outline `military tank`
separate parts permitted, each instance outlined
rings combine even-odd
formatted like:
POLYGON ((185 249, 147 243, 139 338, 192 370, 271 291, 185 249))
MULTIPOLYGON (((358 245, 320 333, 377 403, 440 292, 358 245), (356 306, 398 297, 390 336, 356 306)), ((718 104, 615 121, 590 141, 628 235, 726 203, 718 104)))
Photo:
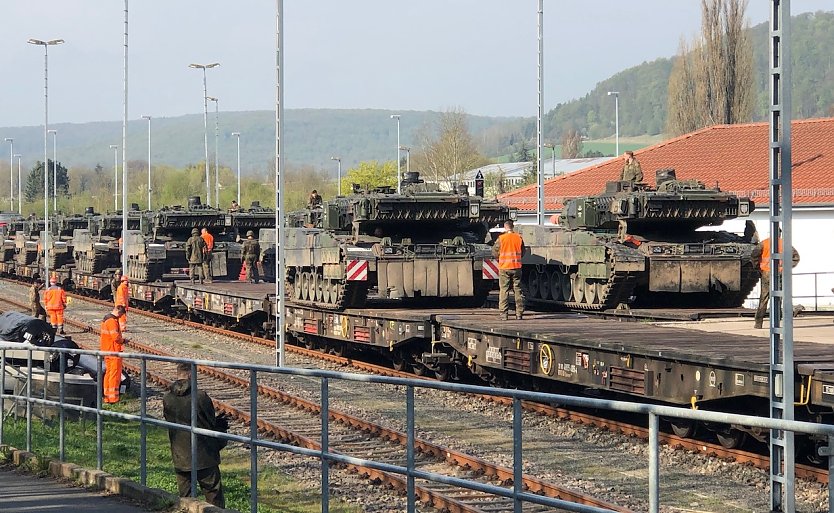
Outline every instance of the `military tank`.
POLYGON ((408 172, 402 182, 400 195, 392 187, 381 187, 367 192, 355 184, 349 195, 322 202, 320 206, 288 214, 285 256, 289 289, 293 301, 334 309, 358 307, 364 304, 371 288, 379 298, 412 301, 429 300, 436 305, 439 301, 461 306, 481 305, 497 278, 489 247, 485 242, 488 226, 510 219, 511 209, 480 197, 467 195, 465 185, 452 192, 439 191, 436 184, 425 184, 417 172, 408 172))
POLYGON ((604 192, 595 196, 580 197, 566 201, 557 226, 518 226, 527 248, 522 260, 524 281, 529 301, 583 309, 607 309, 625 302, 633 306, 708 307, 739 307, 758 281, 759 273, 751 257, 755 245, 750 234, 742 236, 723 231, 701 229, 735 218, 748 216, 756 207, 753 202, 695 180, 678 180, 673 169, 657 170, 655 186, 625 181, 608 182, 604 192))
MULTIPOLYGON (((95 213, 93 207, 87 207, 81 218, 86 219, 86 228, 78 227, 73 229, 71 245, 73 249, 73 256, 76 268, 80 271, 96 274, 110 268, 119 268, 121 257, 119 241, 122 235, 123 223, 123 218, 120 212, 103 214, 95 213)), ((138 230, 150 213, 139 209, 138 204, 132 204, 128 214, 127 230, 138 230)), ((83 226, 83 222, 79 219, 73 219, 73 225, 83 226)))

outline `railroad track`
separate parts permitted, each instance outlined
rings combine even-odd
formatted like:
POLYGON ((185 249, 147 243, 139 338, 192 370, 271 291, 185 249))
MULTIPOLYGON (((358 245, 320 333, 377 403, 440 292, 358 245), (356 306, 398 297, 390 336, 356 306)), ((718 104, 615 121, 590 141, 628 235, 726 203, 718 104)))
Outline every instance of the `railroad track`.
MULTIPOLYGON (((695 452, 743 464, 751 465, 762 470, 769 470, 769 456, 737 449, 727 449, 719 444, 693 439, 679 437, 672 434, 660 433, 660 441, 672 447, 695 452)), ((581 424, 648 439, 648 429, 640 426, 544 404, 523 401, 522 406, 525 410, 539 414, 572 421, 581 424)), ((418 378, 413 374, 386 367, 295 345, 287 345, 285 350, 296 354, 354 368, 363 372, 386 376, 409 378, 418 378)), ((131 312, 159 320, 178 324, 190 328, 208 331, 220 335, 275 349, 275 340, 212 326, 180 318, 173 318, 163 314, 140 309, 132 309, 131 312)), ((827 484, 829 479, 828 470, 808 465, 796 464, 796 477, 827 484)), ((73 297, 105 306, 112 307, 112 302, 72 293, 67 294, 73 297)), ((510 401, 506 398, 484 395, 482 399, 499 404, 510 406, 510 401)), ((5 279, 18 285, 18 281, 5 279)), ((420 379, 433 379, 425 376, 420 379)))
MULTIPOLYGON (((259 405, 257 422, 259 431, 279 441, 314 450, 322 450, 322 445, 317 437, 321 432, 321 408, 315 402, 287 393, 265 384, 258 384, 259 405)), ((331 408, 328 412, 331 421, 328 440, 331 452, 401 466, 405 466, 407 438, 406 434, 331 408)), ((484 483, 513 484, 513 470, 419 438, 415 440, 416 468, 423 471, 452 475, 484 483)), ((513 500, 434 482, 417 480, 415 489, 418 499, 425 504, 449 513, 473 513, 513 511, 513 500)), ((244 375, 215 368, 199 366, 198 371, 202 376, 200 385, 213 399, 216 409, 247 425, 251 422, 249 395, 248 373, 244 375)), ((625 513, 631 513, 629 509, 576 492, 532 476, 523 476, 523 487, 527 491, 545 496, 625 513)), ((344 465, 348 470, 367 477, 372 481, 404 491, 407 483, 404 477, 360 465, 344 465)), ((149 360, 147 367, 149 381, 164 387, 169 386, 175 373, 173 364, 149 360)), ((86 344, 74 338, 83 349, 97 349, 98 327, 67 318, 65 323, 82 331, 81 338, 90 339, 86 344)), ((130 341, 126 344, 132 351, 159 356, 177 356, 141 343, 130 341)), ((540 513, 559 510, 525 502, 523 512, 540 513)), ((6 298, 0 298, 0 302, 25 310, 26 306, 6 298)), ((138 374, 140 368, 125 361, 125 370, 138 374)))

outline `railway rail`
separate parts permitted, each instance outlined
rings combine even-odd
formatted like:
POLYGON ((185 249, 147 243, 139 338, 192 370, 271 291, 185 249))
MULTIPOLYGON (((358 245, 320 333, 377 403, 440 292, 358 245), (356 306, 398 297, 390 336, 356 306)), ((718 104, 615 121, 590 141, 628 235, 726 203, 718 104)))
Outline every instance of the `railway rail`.
MULTIPOLYGON (((268 404, 268 409, 258 411, 258 427, 260 432, 268 434, 277 440, 314 450, 322 450, 322 445, 315 435, 321 433, 321 407, 314 402, 285 392, 265 384, 259 384, 257 392, 262 404, 268 404)), ((406 434, 334 409, 328 408, 329 418, 332 422, 328 439, 330 451, 358 458, 367 458, 372 454, 374 460, 392 464, 402 464, 406 457, 407 438, 406 434)), ((415 439, 415 450, 423 458, 416 463, 421 469, 436 472, 450 471, 459 473, 461 468, 468 479, 487 482, 513 483, 513 470, 426 440, 415 439)), ((513 501, 438 483, 418 482, 415 488, 418 498, 425 504, 449 513, 482 513, 486 511, 497 513, 513 510, 513 501)), ((215 368, 200 366, 197 371, 203 375, 201 386, 213 399, 216 408, 244 424, 250 423, 249 380, 234 373, 215 368)), ((571 490, 526 474, 523 483, 525 490, 545 496, 624 513, 632 513, 629 509, 571 490)), ((406 481, 400 476, 360 465, 347 465, 347 469, 398 490, 406 490, 406 481)), ((148 367, 149 380, 164 387, 170 385, 173 365, 153 361, 148 367)), ((141 343, 130 341, 126 345, 134 351, 159 356, 176 356, 141 343)), ((67 318, 65 323, 90 334, 100 334, 97 326, 67 318)), ((534 504, 525 504, 525 513, 537 513, 555 510, 534 504)), ((96 349, 95 343, 75 340, 83 349, 96 349)), ((0 297, 0 301, 25 310, 25 305, 0 297)), ((140 367, 125 363, 127 370, 139 375, 140 367)))

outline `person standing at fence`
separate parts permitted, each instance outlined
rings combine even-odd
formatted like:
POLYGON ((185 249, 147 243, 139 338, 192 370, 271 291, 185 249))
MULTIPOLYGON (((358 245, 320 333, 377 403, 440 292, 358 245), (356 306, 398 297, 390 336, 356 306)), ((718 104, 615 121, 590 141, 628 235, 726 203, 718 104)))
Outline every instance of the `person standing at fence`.
POLYGON ((29 289, 29 301, 31 313, 31 316, 39 319, 46 320, 46 312, 41 302, 40 296, 40 292, 44 287, 44 282, 38 277, 29 289))
POLYGON ((127 331, 127 318, 126 313, 129 307, 129 283, 127 275, 122 275, 114 297, 114 306, 123 306, 123 312, 119 318, 120 331, 123 333, 127 331))
POLYGON ((53 276, 50 280, 50 287, 44 293, 44 299, 46 311, 49 315, 49 319, 52 326, 55 329, 61 334, 65 334, 64 327, 64 313, 67 303, 66 293, 58 283, 57 278, 53 276))
MULTIPOLYGON (((114 307, 112 311, 104 316, 100 328, 100 351, 122 352, 124 341, 119 321, 125 310, 123 306, 119 305, 114 307)), ((122 358, 118 356, 104 356, 105 370, 103 381, 103 388, 104 402, 108 404, 118 403, 119 399, 122 371, 122 358)))
MULTIPOLYGON (((754 320, 754 329, 763 329, 763 319, 769 308, 771 273, 771 238, 768 237, 755 248, 752 255, 753 259, 758 262, 761 273, 760 290, 760 297, 754 320)), ((799 262, 800 258, 798 251, 792 247, 792 267, 796 267, 799 262)), ((781 253, 782 247, 782 241, 780 238, 779 243, 779 250, 781 253)), ((794 308, 795 316, 797 314, 794 308)))
POLYGON ((205 241, 204 257, 202 265, 203 275, 207 283, 211 283, 212 281, 211 263, 213 254, 214 244, 214 238, 205 227, 201 229, 201 238, 205 241))
MULTIPOLYGON (((218 432, 218 422, 212 401, 205 391, 191 389, 191 366, 181 362, 177 367, 177 379, 170 387, 163 397, 163 413, 166 421, 187 426, 191 426, 191 416, 192 394, 196 393, 196 414, 195 427, 218 432)), ((200 435, 196 436, 196 460, 193 467, 196 471, 198 483, 205 495, 206 501, 219 508, 226 508, 220 470, 220 449, 225 445, 224 441, 200 435)), ((190 497, 192 464, 191 455, 191 432, 187 429, 169 429, 169 438, 174 468, 180 497, 190 497)))

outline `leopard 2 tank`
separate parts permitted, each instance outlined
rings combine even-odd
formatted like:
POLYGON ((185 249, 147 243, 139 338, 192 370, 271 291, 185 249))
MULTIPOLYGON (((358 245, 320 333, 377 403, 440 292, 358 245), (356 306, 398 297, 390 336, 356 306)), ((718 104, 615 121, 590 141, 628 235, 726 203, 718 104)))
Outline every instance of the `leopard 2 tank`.
POLYGON ((336 309, 363 306, 371 288, 379 298, 416 302, 421 300, 465 306, 481 305, 497 279, 497 265, 492 259, 489 246, 485 242, 489 226, 509 219, 515 211, 496 202, 466 194, 465 186, 454 191, 440 191, 436 184, 425 184, 417 172, 410 172, 403 178, 399 195, 392 187, 380 187, 368 192, 355 185, 351 194, 325 201, 319 206, 288 214, 285 258, 288 286, 294 302, 336 309))
POLYGON ((583 309, 608 309, 624 303, 634 306, 709 307, 739 307, 758 281, 759 273, 751 258, 755 244, 751 233, 741 236, 726 231, 701 229, 735 218, 748 216, 754 209, 754 202, 695 180, 678 180, 673 169, 657 170, 655 186, 625 181, 608 182, 606 189, 602 194, 566 200, 557 225, 518 227, 528 249, 522 259, 524 280, 529 301, 583 309))

